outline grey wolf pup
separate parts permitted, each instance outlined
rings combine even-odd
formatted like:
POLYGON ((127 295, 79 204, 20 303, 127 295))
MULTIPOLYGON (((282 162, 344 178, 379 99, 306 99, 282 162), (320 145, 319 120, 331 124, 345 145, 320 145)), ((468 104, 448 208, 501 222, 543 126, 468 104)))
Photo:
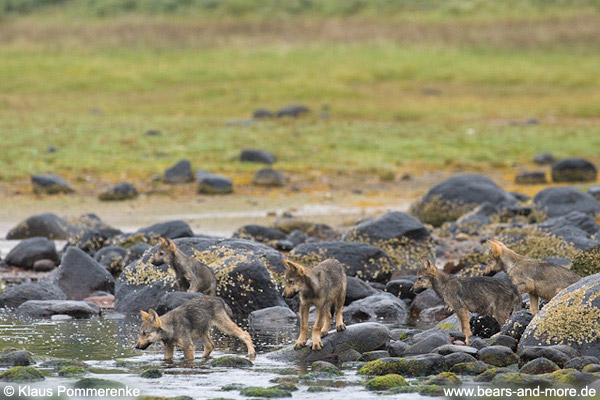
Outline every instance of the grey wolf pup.
POLYGON ((151 259, 151 261, 155 266, 166 264, 173 268, 175 272, 177 282, 181 291, 194 292, 199 292, 211 296, 216 296, 216 287, 217 283, 215 275, 211 269, 197 260, 187 255, 177 248, 171 239, 165 239, 161 237, 159 247, 151 259))
POLYGON ((331 306, 335 308, 336 331, 340 332, 346 329, 343 319, 342 311, 346 295, 346 277, 344 268, 336 259, 326 259, 311 269, 289 260, 283 260, 287 268, 285 279, 285 286, 283 295, 289 299, 298 293, 300 300, 300 334, 293 348, 299 349, 305 346, 308 338, 309 328, 308 321, 310 305, 314 305, 316 309, 316 319, 312 330, 311 345, 312 350, 321 350, 323 346, 321 338, 327 335, 332 321, 331 306))
POLYGON ((461 330, 466 336, 466 342, 468 346, 471 335, 469 312, 490 315, 502 326, 514 311, 521 309, 521 297, 516 287, 509 282, 500 279, 488 277, 476 277, 468 278, 452 276, 436 268, 434 264, 428 259, 423 259, 417 275, 417 279, 411 289, 416 293, 431 288, 440 296, 448 307, 457 315, 461 330))
POLYGON ((505 271, 513 283, 517 286, 521 293, 528 293, 530 298, 530 309, 533 315, 538 314, 539 308, 539 298, 549 301, 551 299, 563 289, 578 281, 581 277, 572 271, 561 266, 550 262, 530 258, 520 255, 509 249, 502 243, 498 241, 487 240, 491 247, 489 255, 489 259, 485 273, 489 274, 492 272, 505 271))
POLYGON ((142 350, 147 348, 153 343, 161 341, 164 346, 164 358, 168 360, 172 359, 175 347, 182 348, 185 359, 194 359, 195 346, 193 342, 200 339, 205 347, 201 357, 208 357, 216 346, 210 337, 210 331, 213 325, 224 333, 238 338, 244 342, 248 350, 248 356, 250 360, 255 359, 256 354, 251 337, 248 333, 237 326, 232 320, 231 310, 221 298, 206 296, 201 296, 191 300, 159 317, 155 310, 151 309, 147 312, 142 310, 141 314, 143 319, 140 336, 135 347, 142 350))

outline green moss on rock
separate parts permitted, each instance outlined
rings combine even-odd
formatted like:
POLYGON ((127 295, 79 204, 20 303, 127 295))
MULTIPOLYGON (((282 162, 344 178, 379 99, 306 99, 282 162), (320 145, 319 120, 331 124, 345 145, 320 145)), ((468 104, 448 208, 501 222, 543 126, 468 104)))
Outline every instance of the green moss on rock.
POLYGON ((581 251, 575 255, 573 259, 572 258, 571 268, 573 271, 583 277, 595 274, 600 272, 600 245, 596 245, 581 251))
POLYGON ((475 361, 477 362, 458 363, 454 365, 450 368, 450 372, 460 375, 478 375, 486 371, 490 367, 486 364, 480 361, 475 361))
POLYGON ((32 367, 21 366, 17 366, 9 369, 5 371, 0 374, 0 381, 17 382, 24 382, 41 381, 45 379, 40 371, 32 367))
POLYGON ((87 372, 85 368, 78 366, 66 366, 62 368, 61 368, 58 373, 59 376, 68 377, 73 377, 83 375, 87 372))
POLYGON ((143 378, 152 379, 156 379, 162 377, 163 374, 161 370, 157 368, 153 367, 154 368, 149 368, 143 371, 140 375, 143 378))
POLYGON ((231 356, 225 356, 216 358, 211 361, 211 366, 216 367, 242 368, 247 368, 253 366, 253 363, 249 360, 245 358, 241 357, 231 356))
POLYGON ((408 385, 407 381, 401 375, 395 374, 389 374, 382 376, 378 376, 368 380, 365 385, 368 390, 381 391, 390 389, 394 387, 408 385))
POLYGON ((426 379, 423 383, 426 385, 436 385, 441 386, 454 385, 462 383, 460 379, 454 373, 450 372, 442 372, 437 375, 433 377, 426 379))
POLYGON ((273 387, 268 388, 258 387, 249 387, 241 390, 240 394, 247 397, 273 398, 291 397, 292 396, 291 392, 273 387))

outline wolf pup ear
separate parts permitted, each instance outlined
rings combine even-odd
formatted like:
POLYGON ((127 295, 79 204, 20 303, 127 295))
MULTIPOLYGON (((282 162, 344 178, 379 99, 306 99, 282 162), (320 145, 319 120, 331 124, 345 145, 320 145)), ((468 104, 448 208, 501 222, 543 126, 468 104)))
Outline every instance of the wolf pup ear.
POLYGON ((140 313, 143 319, 144 320, 148 320, 149 318, 149 314, 146 312, 142 310, 140 310, 140 313))
POLYGON ((288 270, 292 270, 296 272, 299 276, 304 276, 305 274, 305 267, 299 264, 287 259, 283 259, 284 263, 286 266, 288 270))
POLYGON ((496 241, 488 240, 489 245, 490 244, 492 251, 492 256, 496 258, 501 256, 503 249, 502 250, 503 244, 501 243, 496 241))
POLYGON ((149 309, 149 319, 152 323, 153 322, 155 328, 161 328, 162 324, 162 322, 159 317, 155 310, 151 309, 149 309))
POLYGON ((160 244, 163 246, 165 246, 167 244, 164 238, 162 237, 160 237, 159 240, 160 240, 160 244))
POLYGON ((428 271, 434 274, 438 271, 437 268, 433 262, 429 259, 425 259, 425 261, 428 271))
POLYGON ((176 247, 173 241, 169 238, 166 239, 166 243, 167 243, 169 248, 171 251, 175 251, 176 249, 176 247))

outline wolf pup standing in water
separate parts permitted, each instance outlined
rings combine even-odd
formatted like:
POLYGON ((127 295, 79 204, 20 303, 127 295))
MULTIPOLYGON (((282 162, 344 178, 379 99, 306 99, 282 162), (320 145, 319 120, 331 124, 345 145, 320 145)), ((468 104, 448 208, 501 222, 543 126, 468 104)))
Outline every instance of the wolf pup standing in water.
POLYGON ((537 314, 539 310, 539 298, 549 301, 562 290, 581 279, 579 275, 559 265, 547 261, 534 259, 522 256, 509 249, 502 243, 498 241, 487 240, 491 247, 488 264, 485 273, 489 274, 492 272, 505 271, 513 283, 517 286, 521 293, 528 293, 530 298, 530 310, 533 315, 537 314))
POLYGON ((521 309, 521 297, 516 286, 503 280, 489 277, 479 277, 465 278, 452 276, 436 268, 432 261, 423 258, 417 277, 412 289, 416 294, 426 289, 431 288, 440 296, 448 307, 457 315, 461 331, 466 335, 466 342, 468 346, 471 334, 469 312, 471 312, 493 316, 502 327, 513 311, 521 309))
POLYGON ((161 237, 159 248, 153 256, 151 261, 155 266, 166 264, 174 269, 177 281, 180 291, 195 292, 199 292, 211 296, 216 296, 216 278, 212 270, 207 266, 192 257, 188 256, 176 247, 174 243, 171 239, 165 239, 161 237))
POLYGON ((186 302, 182 305, 159 317, 155 310, 151 309, 147 312, 141 311, 143 320, 139 339, 135 347, 142 350, 147 348, 153 343, 161 341, 164 346, 164 358, 168 360, 172 359, 175 347, 183 349, 185 359, 194 359, 195 346, 193 342, 200 339, 205 347, 201 357, 208 357, 216 346, 210 337, 210 330, 214 326, 224 333, 237 337, 244 342, 247 347, 249 360, 255 360, 256 354, 252 340, 249 334, 237 326, 232 320, 232 314, 230 308, 220 297, 201 296, 186 302))
POLYGON ((284 297, 290 298, 299 293, 300 299, 300 334, 293 348, 299 349, 305 346, 308 338, 309 329, 308 320, 310 306, 314 305, 316 309, 316 318, 312 332, 311 343, 312 350, 321 350, 323 346, 321 337, 327 335, 331 325, 332 317, 330 308, 334 306, 335 310, 336 331, 340 332, 346 329, 343 319, 342 311, 346 295, 346 276, 343 266, 337 260, 327 259, 311 269, 289 260, 283 260, 287 268, 285 279, 284 297))

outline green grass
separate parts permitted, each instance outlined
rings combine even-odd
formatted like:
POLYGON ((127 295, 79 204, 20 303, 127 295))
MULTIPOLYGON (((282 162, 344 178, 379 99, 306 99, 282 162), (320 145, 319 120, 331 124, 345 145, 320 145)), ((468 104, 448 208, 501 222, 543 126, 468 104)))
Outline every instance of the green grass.
MULTIPOLYGON (((233 161, 244 146, 270 149, 279 157, 278 168, 304 173, 315 170, 342 173, 367 172, 377 174, 399 170, 504 168, 527 162, 536 152, 551 151, 560 157, 583 156, 598 162, 600 99, 600 42, 585 29, 578 31, 583 21, 593 33, 600 23, 598 16, 577 16, 558 20, 547 18, 535 23, 508 22, 501 16, 494 22, 473 22, 470 28, 482 34, 470 35, 450 16, 425 28, 417 24, 398 40, 384 36, 401 25, 381 16, 382 24, 362 14, 381 12, 368 5, 339 32, 328 30, 333 20, 293 19, 288 24, 251 22, 235 18, 209 25, 223 36, 204 30, 203 21, 181 16, 92 18, 72 22, 68 17, 42 13, 34 6, 34 16, 11 18, 0 25, 0 83, 1 180, 12 181, 28 177, 31 173, 54 172, 73 178, 96 174, 106 180, 144 179, 182 158, 191 158, 195 167, 230 173, 254 171, 258 167, 233 161), (227 125, 232 121, 249 118, 256 108, 276 109, 291 103, 304 103, 312 109, 310 116, 296 120, 269 120, 250 126, 227 125), (539 126, 515 126, 510 123, 538 117, 539 126), (323 34, 307 33, 302 24, 324 26, 323 34), (147 137, 142 134, 149 129, 162 130, 163 136, 147 137), (354 27, 365 33, 364 37, 350 36, 354 27), (56 146, 59 152, 46 154, 48 146, 56 146), (426 94, 433 89, 440 91, 439 95, 426 94), (448 34, 434 36, 439 29, 448 34), (319 116, 325 110, 329 118, 319 116)), ((522 2, 520 6, 541 7, 539 1, 522 2)), ((66 1, 64 7, 83 7, 80 2, 66 1)), ((327 4, 338 7, 342 2, 332 0, 327 4)), ((481 2, 487 10, 492 2, 481 2)), ((250 15, 264 15, 257 9, 250 15)), ((567 12, 574 3, 565 3, 567 12)))

